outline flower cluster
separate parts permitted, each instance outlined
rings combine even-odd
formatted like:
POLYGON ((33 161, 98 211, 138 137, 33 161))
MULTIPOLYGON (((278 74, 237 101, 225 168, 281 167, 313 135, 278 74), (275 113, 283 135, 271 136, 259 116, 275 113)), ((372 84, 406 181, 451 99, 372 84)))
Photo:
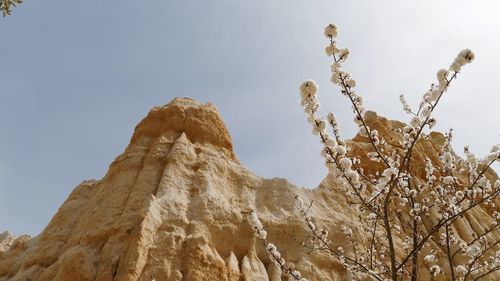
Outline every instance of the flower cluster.
POLYGON ((354 187, 358 190, 361 188, 359 178, 359 174, 355 170, 355 166, 358 160, 359 159, 353 159, 348 156, 348 148, 344 141, 340 138, 340 131, 335 117, 333 113, 329 113, 326 118, 318 117, 316 113, 319 107, 319 103, 317 100, 317 90, 318 88, 314 82, 310 80, 307 80, 300 85, 301 103, 305 112, 308 116, 307 120, 310 122, 313 128, 312 133, 319 136, 324 148, 322 151, 322 155, 325 159, 325 163, 332 173, 339 175, 342 175, 342 178, 345 183, 354 187), (328 125, 331 127, 334 134, 333 138, 326 130, 328 125))
MULTIPOLYGON (((431 129, 436 123, 436 119, 430 117, 444 92, 446 92, 452 80, 456 78, 457 74, 465 64, 471 63, 475 56, 471 50, 465 49, 459 53, 452 64, 449 69, 442 69, 437 72, 436 76, 438 84, 432 84, 430 88, 423 96, 420 104, 418 113, 413 117, 410 123, 415 130, 422 130, 424 126, 428 125, 431 129)), ((408 106, 402 101, 404 110, 408 113, 408 106)))
MULTIPOLYGON (((343 247, 338 247, 334 248, 332 242, 328 237, 329 233, 327 229, 322 228, 316 224, 313 217, 309 214, 309 210, 312 205, 307 206, 299 196, 295 196, 297 208, 306 222, 306 226, 309 230, 311 234, 310 239, 307 243, 303 243, 304 246, 312 250, 319 249, 327 250, 330 254, 334 255, 344 268, 351 272, 360 272, 366 276, 370 276, 377 281, 379 273, 384 271, 384 264, 375 260, 370 268, 365 265, 365 257, 361 256, 352 257, 346 254, 343 247)), ((345 225, 342 225, 341 230, 353 247, 355 248, 356 244, 352 229, 345 225)), ((376 221, 376 214, 370 214, 369 217, 376 221)), ((371 250, 376 253, 376 248, 371 250)))
POLYGON ((14 7, 23 2, 22 0, 0 0, 0 11, 2 12, 3 16, 4 17, 5 17, 11 14, 11 7, 14 7))
POLYGON ((256 237, 257 237, 260 239, 265 240, 267 237, 267 233, 264 229, 262 224, 259 219, 256 213, 257 212, 252 211, 249 215, 248 217, 248 221, 254 231, 256 237))
POLYGON ((248 216, 248 221, 254 232, 256 237, 260 239, 269 255, 272 262, 274 262, 283 272, 288 274, 292 280, 301 281, 308 281, 308 279, 302 277, 301 273, 297 270, 293 269, 285 260, 280 253, 275 245, 267 241, 267 233, 264 229, 262 224, 256 212, 252 210, 248 216))
MULTIPOLYGON (((420 280, 424 273, 432 280, 443 273, 453 281, 476 280, 500 269, 500 241, 495 241, 493 237, 500 235, 500 216, 496 203, 500 194, 500 180, 492 181, 487 172, 493 163, 500 160, 500 145, 495 145, 485 157, 479 159, 466 146, 464 160, 457 156, 451 147, 452 131, 446 134, 439 150, 426 148, 427 128, 432 129, 436 123, 433 113, 443 96, 464 66, 474 60, 474 54, 468 49, 461 51, 449 68, 437 71, 435 81, 424 94, 415 112, 401 94, 400 99, 403 109, 410 117, 407 124, 395 129, 397 137, 385 135, 385 130, 377 131, 366 118, 366 110, 362 98, 357 91, 357 82, 343 67, 350 55, 349 49, 341 47, 337 43, 338 28, 330 23, 323 32, 329 41, 324 53, 332 59, 331 69, 331 82, 340 88, 340 93, 348 99, 354 115, 354 123, 359 129, 359 135, 370 148, 365 157, 354 156, 348 143, 341 137, 339 125, 333 113, 328 113, 326 117, 319 116, 318 85, 310 79, 300 85, 301 104, 312 127, 313 134, 318 136, 323 146, 321 152, 330 173, 343 187, 348 201, 355 209, 361 222, 360 227, 354 228, 343 225, 339 228, 346 240, 339 246, 329 239, 329 231, 321 226, 309 212, 313 203, 306 206, 300 198, 296 197, 298 209, 310 234, 303 245, 312 250, 325 251, 333 256, 357 280, 371 279, 380 281, 393 280, 420 280), (474 237, 463 237, 455 228, 459 220, 478 208, 483 208, 492 215, 492 222, 477 229, 474 237), (416 159, 425 159, 424 165, 419 164, 416 159), (439 151, 439 157, 435 155, 434 151, 439 151), (368 165, 360 159, 367 159, 368 165)), ((256 236, 263 238, 261 225, 253 223, 256 236)), ((273 245, 268 250, 273 257, 278 252, 273 245)))
POLYGON ((432 253, 424 257, 424 262, 431 276, 434 277, 441 273, 441 267, 437 264, 438 260, 436 256, 435 255, 435 251, 432 251, 432 253))
POLYGON ((400 97, 400 101, 403 107, 404 112, 406 112, 408 114, 414 114, 406 100, 403 94, 401 94, 400 97))
POLYGON ((456 59, 454 61, 450 66, 450 71, 456 72, 460 72, 461 68, 466 64, 470 63, 474 60, 475 56, 473 52, 469 49, 464 49, 464 50, 460 52, 456 59))
MULTIPOLYGON (((426 137, 423 131, 425 127, 433 128, 437 122, 432 114, 444 94, 463 66, 474 60, 474 54, 468 49, 461 51, 449 68, 437 71, 436 80, 422 98, 417 111, 413 111, 402 94, 400 100, 404 111, 411 115, 408 125, 401 127, 401 150, 390 148, 378 131, 368 126, 365 117, 365 109, 362 98, 356 91, 357 82, 342 68, 350 54, 349 49, 337 46, 338 27, 328 24, 324 33, 330 42, 325 49, 326 55, 333 58, 331 82, 340 87, 341 93, 349 99, 354 115, 354 122, 359 128, 359 134, 367 139, 374 150, 367 153, 367 159, 383 164, 384 168, 374 174, 367 174, 360 167, 360 159, 351 156, 349 147, 340 135, 340 129, 333 113, 329 113, 325 119, 317 115, 319 106, 316 82, 306 80, 300 87, 301 103, 313 128, 313 133, 319 136, 323 146, 322 155, 329 170, 345 187, 351 203, 359 205, 358 211, 366 212, 364 230, 367 236, 371 238, 368 244, 359 245, 354 241, 352 230, 344 225, 341 230, 353 245, 351 253, 346 252, 343 247, 334 248, 324 233, 329 233, 317 225, 309 214, 302 201, 297 198, 299 209, 312 235, 311 245, 321 244, 316 248, 325 249, 336 257, 351 272, 368 275, 377 280, 413 279, 412 274, 418 271, 418 257, 425 247, 429 247, 433 242, 447 249, 443 255, 448 256, 448 268, 440 262, 434 250, 423 258, 429 274, 434 277, 446 271, 452 270, 454 280, 467 280, 467 276, 480 270, 476 269, 487 256, 496 263, 500 261, 490 254, 486 256, 484 247, 479 250, 480 257, 464 265, 459 263, 456 258, 462 255, 468 256, 477 248, 456 252, 451 250, 461 239, 452 227, 455 220, 478 205, 494 207, 500 188, 499 180, 493 186, 484 174, 492 163, 500 159, 500 146, 494 146, 484 159, 479 160, 466 148, 466 159, 462 160, 456 156, 451 148, 452 132, 447 133, 437 165, 429 158, 425 159, 423 183, 417 179, 412 168, 413 155, 417 143, 426 137), (398 261, 396 257, 394 235, 400 236, 406 257, 398 261), (461 174, 467 172, 468 184, 464 184, 462 177, 455 174, 458 169, 461 174), (369 252, 369 258, 361 257, 356 253, 369 252), (333 137, 327 131, 327 127, 331 128, 333 137), (383 236, 376 235, 382 230, 383 236)), ((498 221, 479 236, 484 240, 488 233, 497 231, 498 221)))
POLYGON ((328 238, 328 231, 317 226, 314 221, 312 217, 309 213, 309 208, 307 208, 302 199, 298 196, 295 197, 296 200, 297 208, 305 220, 307 226, 312 232, 315 236, 315 239, 317 239, 321 240, 323 245, 324 244, 331 245, 332 243, 328 238))

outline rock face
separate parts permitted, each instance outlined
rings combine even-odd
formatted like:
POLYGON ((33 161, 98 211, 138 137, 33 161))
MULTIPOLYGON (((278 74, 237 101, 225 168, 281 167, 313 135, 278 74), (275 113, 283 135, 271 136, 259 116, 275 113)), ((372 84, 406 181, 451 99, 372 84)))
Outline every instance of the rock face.
MULTIPOLYGON (((342 245, 344 239, 339 232, 339 224, 357 225, 355 215, 333 178, 327 177, 318 188, 310 190, 296 187, 283 179, 265 179, 255 175, 240 164, 233 151, 230 136, 215 107, 210 104, 201 104, 191 99, 177 98, 166 106, 154 108, 137 126, 128 147, 110 166, 109 170, 103 179, 86 181, 77 186, 41 234, 33 238, 24 236, 17 238, 8 233, 0 234, 0 281, 37 281, 41 280, 108 281, 112 280, 129 281, 165 281, 196 280, 203 281, 269 281, 288 280, 271 261, 248 225, 245 213, 251 209, 257 209, 271 239, 286 257, 311 280, 351 280, 340 265, 320 254, 309 254, 307 249, 301 247, 299 239, 304 237, 304 226, 294 207, 294 196, 299 195, 306 200, 314 200, 314 213, 323 224, 331 229, 331 239, 342 245)), ((387 133, 402 124, 368 113, 370 126, 387 133)), ((422 144, 428 152, 437 157, 437 144, 442 143, 442 135, 435 133, 422 144)), ((467 219, 479 226, 488 222, 488 215, 480 210, 467 219)), ((361 155, 369 147, 360 139, 354 138, 350 145, 361 155)), ((469 226, 463 226, 464 235, 470 235, 474 230, 469 226)))

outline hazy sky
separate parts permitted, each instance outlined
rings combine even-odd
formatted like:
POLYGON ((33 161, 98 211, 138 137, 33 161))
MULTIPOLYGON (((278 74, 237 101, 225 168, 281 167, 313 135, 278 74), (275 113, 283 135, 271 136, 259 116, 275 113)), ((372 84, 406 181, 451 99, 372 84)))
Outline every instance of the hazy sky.
POLYGON ((84 1, 26 0, 9 18, 0 18, 0 230, 8 229, 17 234, 38 234, 48 222, 73 188, 85 179, 101 178, 114 158, 124 150, 136 125, 153 106, 166 104, 176 96, 190 97, 217 105, 231 133, 236 151, 242 163, 259 175, 267 177, 283 177, 300 186, 315 187, 327 173, 319 156, 320 146, 311 130, 299 105, 298 84, 311 77, 319 83, 323 112, 332 111, 337 114, 346 138, 354 135, 350 107, 345 99, 329 81, 329 60, 323 52, 326 41, 322 34, 324 25, 334 21, 340 28, 340 45, 351 48, 351 57, 346 66, 358 82, 358 90, 364 97, 367 108, 394 119, 406 119, 397 97, 403 92, 414 106, 435 79, 436 71, 449 65, 461 49, 470 47, 477 55, 476 61, 464 69, 437 110, 438 130, 455 129, 455 148, 460 151, 465 143, 482 156, 492 144, 499 143, 500 123, 497 112, 500 100, 498 89, 500 57, 500 1, 331 1, 278 0, 227 1, 154 0, 144 1, 114 0, 103 1, 91 0, 84 1))

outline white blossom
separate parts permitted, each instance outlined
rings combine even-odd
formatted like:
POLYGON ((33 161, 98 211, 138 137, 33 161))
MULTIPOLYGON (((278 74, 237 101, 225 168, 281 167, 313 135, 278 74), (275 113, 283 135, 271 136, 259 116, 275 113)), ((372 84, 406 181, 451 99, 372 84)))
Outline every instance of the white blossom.
POLYGON ((371 130, 370 135, 370 136, 372 140, 376 145, 380 143, 378 132, 377 130, 371 130))
POLYGON ((422 120, 418 117, 416 116, 411 119, 410 124, 413 128, 419 128, 422 122, 422 120))
POLYGON ((367 154, 367 155, 370 160, 378 162, 382 160, 381 159, 379 156, 377 152, 370 152, 368 153, 367 154))
POLYGON ((325 133, 326 127, 326 120, 323 118, 316 118, 315 121, 315 123, 313 127, 313 134, 325 133))
POLYGON ((431 117, 427 122, 429 126, 430 130, 431 129, 435 126, 437 122, 436 123, 436 119, 431 117))
POLYGON ((446 185, 451 185, 454 181, 454 177, 450 176, 444 176, 446 177, 442 177, 442 182, 446 185))
POLYGON ((423 106, 421 110, 421 116, 423 119, 427 119, 431 115, 432 111, 432 107, 431 106, 427 104, 428 105, 423 106))
POLYGON ((466 248, 466 255, 471 256, 469 257, 474 257, 478 255, 481 251, 481 250, 478 245, 472 244, 466 248))
POLYGON ((252 227, 254 230, 256 236, 261 239, 266 239, 267 235, 267 233, 264 229, 256 213, 256 212, 253 211, 249 214, 248 219, 249 223, 252 227))
POLYGON ((412 111, 405 98, 404 95, 401 94, 400 97, 400 101, 403 107, 403 109, 406 113, 411 114, 412 112, 412 111))
POLYGON ((325 53, 329 56, 334 56, 332 55, 339 52, 339 51, 338 47, 334 44, 332 43, 328 45, 327 46, 325 49, 325 53))
POLYGON ((351 236, 352 235, 352 231, 349 227, 345 226, 342 226, 341 229, 344 234, 348 236, 351 236))
POLYGON ((434 264, 436 261, 436 256, 431 254, 430 255, 426 255, 424 258, 424 261, 428 264, 434 264))
POLYGON ((465 49, 459 53, 455 60, 451 65, 450 67, 450 71, 459 72, 464 65, 473 61, 475 57, 474 53, 470 50, 469 49, 465 49))
POLYGON ((327 121, 330 123, 336 124, 337 123, 336 120, 335 115, 331 112, 330 111, 327 115, 327 121))
POLYGON ((377 217, 378 216, 374 213, 370 213, 367 218, 369 221, 374 221, 377 217))
POLYGON ((346 81, 346 85, 351 88, 357 87, 356 86, 356 81, 354 79, 350 79, 346 81))
POLYGON ((495 145, 490 149, 490 153, 486 156, 483 162, 485 162, 485 164, 489 164, 491 162, 496 161, 500 159, 500 147, 499 145, 495 145))
POLYGON ((428 102, 433 102, 437 101, 440 96, 441 96, 441 91, 438 89, 433 89, 430 93, 428 102))
POLYGON ((341 64, 338 62, 334 62, 332 63, 330 68, 332 73, 338 73, 341 67, 341 64))
POLYGON ((341 156, 345 155, 347 151, 346 147, 342 145, 339 145, 333 148, 333 152, 336 154, 334 155, 341 156))
POLYGON ((467 270, 465 266, 461 265, 457 265, 455 268, 455 272, 462 276, 466 274, 467 270))
POLYGON ((350 50, 347 48, 341 48, 339 52, 339 56, 341 60, 346 60, 348 57, 350 53, 350 50))
POLYGON ((439 273, 440 275, 441 269, 438 265, 434 265, 430 267, 430 271, 432 275, 433 276, 437 276, 439 273))
POLYGON ((324 30, 324 35, 329 38, 333 38, 337 36, 337 26, 333 24, 330 24, 326 26, 324 30))
POLYGON ((449 72, 449 71, 445 69, 442 69, 437 72, 437 78, 440 84, 443 83, 447 83, 447 79, 449 72))
POLYGON ((339 166, 344 170, 349 170, 352 166, 352 162, 349 158, 345 157, 344 157, 339 160, 339 166))
POLYGON ((303 93, 310 95, 314 95, 313 96, 317 94, 318 87, 314 80, 307 80, 303 82, 300 87, 300 92, 303 93))

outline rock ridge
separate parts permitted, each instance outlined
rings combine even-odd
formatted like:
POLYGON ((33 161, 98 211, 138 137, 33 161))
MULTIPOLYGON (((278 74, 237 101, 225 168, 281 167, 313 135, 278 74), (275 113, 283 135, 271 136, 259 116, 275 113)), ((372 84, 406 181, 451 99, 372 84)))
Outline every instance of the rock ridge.
MULTIPOLYGON (((312 253, 300 246, 300 239, 304 239, 304 225, 294 206, 294 198, 297 194, 307 201, 314 201, 313 215, 330 231, 332 240, 340 244, 345 242, 338 225, 360 226, 356 216, 335 178, 328 175, 317 189, 306 189, 294 186, 283 178, 265 179, 254 174, 240 164, 233 150, 230 135, 213 104, 202 104, 192 99, 177 98, 165 106, 153 108, 137 126, 126 150, 115 159, 103 179, 85 181, 75 188, 40 235, 33 238, 25 236, 15 237, 8 233, 0 234, 0 281, 43 281, 47 280, 104 281, 118 280, 122 281, 215 281, 272 281, 289 280, 271 261, 248 225, 245 214, 250 209, 257 209, 268 232, 268 237, 293 264, 310 280, 350 280, 349 274, 337 263, 322 254, 312 253)), ((487 212, 480 210, 462 222, 461 235, 472 235, 474 229, 490 222, 487 212), (474 223, 475 228, 467 226, 474 223)), ((370 126, 388 135, 403 124, 386 119, 371 112, 366 114, 370 126)), ((429 139, 418 145, 431 157, 438 157, 438 147, 442 140, 442 134, 431 133, 429 139)), ((357 155, 366 155, 369 145, 363 138, 357 136, 348 143, 357 155)), ((489 177, 499 178, 490 171, 489 177)), ((376 169, 368 165, 365 169, 376 169)))

